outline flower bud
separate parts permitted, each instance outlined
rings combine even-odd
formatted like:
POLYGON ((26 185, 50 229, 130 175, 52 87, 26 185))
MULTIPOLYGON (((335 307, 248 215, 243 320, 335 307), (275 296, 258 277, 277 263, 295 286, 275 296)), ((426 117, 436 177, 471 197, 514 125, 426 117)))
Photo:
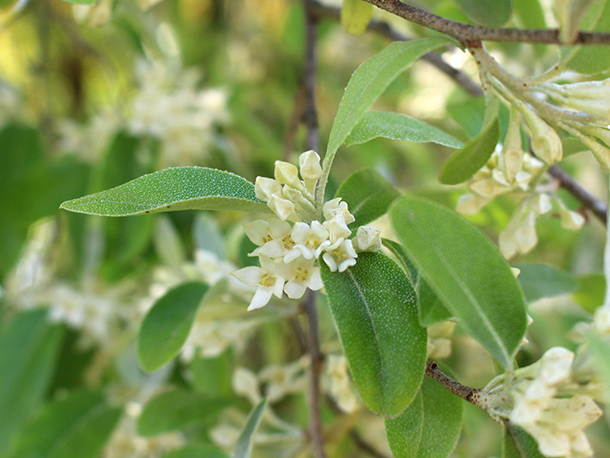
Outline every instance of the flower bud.
POLYGON ((313 219, 316 212, 314 205, 299 191, 291 187, 285 186, 283 190, 283 195, 288 199, 294 204, 296 213, 304 220, 309 222, 313 219))
POLYGON ((536 216, 539 216, 546 213, 552 209, 552 206, 549 195, 544 193, 542 193, 533 197, 530 202, 529 207, 531 210, 535 212, 536 216))
POLYGON ((320 158, 318 154, 313 150, 309 150, 309 151, 302 153, 299 158, 300 172, 302 178, 306 181, 317 181, 321 177, 322 173, 322 168, 320 164, 320 158))
POLYGON ((268 201, 268 205, 271 209, 281 220, 285 220, 298 221, 299 219, 296 213, 294 203, 289 200, 285 199, 281 197, 277 194, 273 194, 268 201))
POLYGON ((484 197, 478 195, 470 194, 462 194, 458 199, 456 207, 456 212, 467 215, 473 215, 477 213, 486 205, 492 200, 490 198, 484 197))
POLYGON ((565 229, 576 231, 580 229, 583 225, 585 221, 584 217, 580 213, 572 211, 565 209, 560 212, 561 226, 565 229))
POLYGON ((296 166, 290 163, 281 161, 276 161, 275 166, 274 175, 276 180, 281 184, 290 185, 288 186, 297 187, 301 184, 298 175, 298 170, 296 166))
POLYGON ((381 237, 380 239, 381 229, 373 226, 360 226, 357 231, 356 237, 353 241, 353 245, 356 250, 364 251, 368 251, 375 252, 381 250, 381 237))
POLYGON ((276 180, 264 177, 256 177, 255 186, 255 194, 257 198, 263 201, 268 202, 273 194, 281 194, 282 186, 276 180))
POLYGON ((355 221, 354 216, 349 212, 347 203, 342 201, 341 202, 341 198, 335 198, 325 203, 323 207, 323 213, 326 220, 333 219, 336 215, 341 215, 347 225, 355 221))
POLYGON ((511 107, 509 125, 502 151, 502 167, 504 175, 509 183, 513 182, 518 172, 522 169, 524 153, 521 142, 520 117, 518 112, 512 105, 511 107))
POLYGON ((562 145, 561 140, 555 130, 552 128, 536 114, 522 104, 519 107, 525 119, 530 132, 532 149, 536 156, 549 165, 556 161, 560 161, 563 156, 562 145))

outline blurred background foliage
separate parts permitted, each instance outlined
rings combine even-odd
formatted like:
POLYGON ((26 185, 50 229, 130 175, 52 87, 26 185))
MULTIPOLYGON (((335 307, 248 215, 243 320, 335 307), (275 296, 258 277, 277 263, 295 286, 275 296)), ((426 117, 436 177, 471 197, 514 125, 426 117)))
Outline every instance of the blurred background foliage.
MULTIPOLYGON (((253 181, 257 175, 272 176, 274 160, 295 160, 303 148, 305 129, 295 127, 304 63, 304 15, 302 2, 286 0, 164 0, 99 0, 95 6, 75 6, 56 0, 30 2, 0 1, 0 326, 0 456, 28 456, 23 452, 58 446, 57 456, 74 456, 53 441, 52 435, 85 444, 77 456, 220 456, 230 448, 256 396, 247 389, 276 389, 273 422, 263 425, 255 456, 307 456, 307 398, 304 389, 304 355, 299 343, 298 308, 275 305, 246 315, 244 293, 227 275, 232 269, 252 263, 250 242, 242 236, 243 214, 182 212, 161 216, 102 219, 58 211, 61 201, 111 187, 166 166, 195 165, 231 170, 253 181), (195 323, 201 326, 178 361, 149 375, 139 369, 135 354, 135 337, 147 307, 169 288, 189 279, 212 285, 195 323), (240 388, 235 373, 255 385, 240 388)), ((605 228, 592 217, 579 233, 560 229, 558 215, 546 215, 538 221, 539 244, 531 253, 514 258, 513 263, 546 263, 564 272, 561 282, 551 280, 543 293, 532 292, 530 342, 520 353, 519 362, 528 365, 554 344, 575 348, 568 335, 575 323, 584 319, 603 299, 602 255, 605 228), (557 283, 572 285, 551 298, 557 283)), ((336 159, 329 189, 331 195, 345 178, 362 167, 374 168, 400 189, 454 206, 464 188, 439 185, 436 174, 451 151, 440 145, 377 140, 343 149, 336 159)), ((426 120, 465 142, 482 122, 482 101, 471 96, 427 62, 420 62, 391 85, 374 108, 393 110, 426 120)), ((388 39, 371 32, 355 37, 346 34, 337 20, 323 19, 319 23, 317 101, 323 146, 347 80, 358 65, 387 45, 388 39)), ((356 407, 351 411, 336 404, 339 391, 329 388, 323 414, 332 456, 389 456, 382 421, 356 407)), ((496 372, 488 355, 458 328, 451 338, 453 352, 445 361, 462 383, 482 387, 496 372)), ((463 436, 454 454, 461 457, 497 455, 500 449, 500 426, 468 404, 463 436)), ((534 74, 552 65, 559 53, 555 47, 506 44, 490 46, 514 72, 534 74)), ((515 209, 518 196, 499 196, 471 220, 495 240, 515 209)), ((561 164, 592 192, 605 200, 605 181, 591 157, 576 153, 561 164)), ((338 339, 326 307, 320 303, 323 351, 340 356, 338 339)), ((452 1, 422 1, 427 9, 454 20, 469 21, 452 1)), ((598 422, 591 437, 599 457, 608 456, 608 422, 598 422)), ((432 33, 376 11, 375 16, 411 37, 432 33)), ((454 49, 443 57, 475 79, 477 70, 466 54, 454 49)), ((515 1, 515 13, 507 25, 530 26, 529 2, 515 1)), ((329 380, 347 380, 339 360, 329 380)), ((561 194, 571 209, 579 206, 571 196, 561 194)), ((541 274, 533 267, 529 279, 541 274)), ((339 8, 339 0, 324 4, 339 8)))

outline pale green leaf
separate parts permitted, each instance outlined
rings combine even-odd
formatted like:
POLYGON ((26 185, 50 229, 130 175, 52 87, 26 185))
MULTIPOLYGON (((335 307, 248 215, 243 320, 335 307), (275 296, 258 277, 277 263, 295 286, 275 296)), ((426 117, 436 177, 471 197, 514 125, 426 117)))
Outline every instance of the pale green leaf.
POLYGON ((355 222, 350 225, 356 227, 370 223, 385 214, 389 206, 395 198, 399 196, 398 191, 384 178, 377 171, 370 169, 363 169, 349 176, 341 185, 336 193, 336 197, 341 197, 348 205, 349 211, 355 216, 355 222))
POLYGON ((507 422, 504 427, 502 450, 502 458, 543 458, 543 455, 539 451, 537 442, 526 431, 519 427, 511 424, 507 422))
POLYGON ((256 405, 253 408, 247 418, 246 423, 238 439, 231 458, 249 458, 251 454, 252 442, 252 438, 262 418, 268 400, 265 398, 256 405))
POLYGON ((44 398, 50 380, 53 375, 64 332, 62 328, 47 324, 47 309, 37 309, 14 316, 0 337, 0 457, 7 451, 18 430, 39 406, 44 398))
POLYGON ((503 25, 510 19, 512 12, 512 0, 455 0, 464 12, 468 16, 475 21, 485 25, 495 27, 503 25))
POLYGON ((354 128, 350 134, 346 139, 346 145, 357 144, 367 142, 375 138, 381 137, 394 140, 405 140, 413 142, 431 142, 436 143, 454 148, 460 148, 463 143, 443 131, 423 121, 398 113, 392 112, 370 111, 365 113, 362 119, 354 128))
POLYGON ((210 418, 216 419, 219 412, 230 405, 230 402, 224 399, 211 399, 199 393, 182 390, 173 390, 159 395, 148 402, 145 406, 141 415, 138 419, 138 433, 143 436, 153 436, 199 424, 210 418))
MULTIPOLYGON (((347 85, 332 126, 324 159, 324 176, 320 179, 324 187, 332 164, 338 149, 365 113, 389 85, 393 81, 408 67, 425 54, 439 47, 456 43, 450 39, 441 37, 434 37, 402 42, 394 42, 379 53, 366 61, 357 68, 347 85)), ((321 195, 325 194, 321 189, 321 195)))
POLYGON ((60 207, 74 212, 105 216, 124 216, 182 210, 232 210, 266 212, 270 211, 265 203, 256 198, 253 184, 238 175, 224 171, 201 167, 171 168, 148 174, 111 189, 65 202, 60 207))
POLYGON ((138 340, 138 356, 140 363, 145 370, 150 371, 156 370, 171 360, 179 353, 187 338, 195 318, 196 312, 203 297, 209 287, 201 282, 188 282, 175 287, 167 292, 164 296, 157 300, 145 317, 140 329, 138 340))
POLYGON ((75 392, 62 399, 45 406, 23 429, 19 440, 9 456, 11 458, 34 458, 43 457, 50 458, 97 457, 110 436, 122 413, 122 408, 109 406, 101 393, 87 392, 75 392))
POLYGON ((343 0, 341 11, 341 23, 347 33, 356 36, 361 35, 367 28, 373 13, 373 5, 362 0, 343 0))
POLYGON ((590 351, 595 362, 596 371, 605 388, 605 395, 606 399, 610 399, 610 342, 606 339, 601 338, 600 336, 592 332, 587 335, 587 341, 590 347, 590 351))
POLYGON ((541 298, 555 296, 569 293, 577 289, 578 284, 576 279, 573 275, 549 265, 548 264, 522 264, 515 266, 521 270, 517 278, 528 302, 533 302, 541 298))
POLYGON ((214 445, 206 444, 191 444, 178 449, 175 449, 163 455, 163 458, 229 458, 229 455, 224 452, 214 445))
POLYGON ((389 417, 397 416, 411 403, 420 386, 425 367, 427 341, 426 330, 418 324, 415 293, 408 277, 396 263, 381 253, 370 253, 364 252, 359 254, 356 265, 341 273, 331 272, 324 263, 321 267, 321 272, 328 297, 328 301, 350 369, 356 387, 366 405, 375 413, 389 417))
POLYGON ((452 315, 458 317, 468 333, 482 344, 505 369, 512 369, 512 357, 522 341, 526 327, 526 313, 523 295, 506 261, 498 250, 485 235, 453 211, 428 200, 404 197, 394 202, 389 212, 397 236, 420 272, 425 276, 426 281, 452 315))
POLYGON ((77 5, 93 5, 98 1, 96 0, 63 0, 64 2, 77 5))
POLYGON ((572 295, 573 299, 584 309, 591 313, 604 302, 604 297, 606 289, 606 280, 604 274, 600 273, 592 273, 579 276, 577 279, 578 284, 577 288, 572 295))
POLYGON ((463 411, 463 401, 436 382, 428 378, 424 378, 420 391, 415 399, 403 413, 394 419, 386 419, 385 424, 389 445, 395 458, 446 458, 456 446, 460 434, 463 411))
POLYGON ((444 164, 440 172, 439 177, 440 182, 444 184, 459 184, 469 179, 482 167, 486 164, 496 147, 500 134, 498 117, 495 117, 492 121, 485 125, 479 134, 474 137, 463 147, 450 156, 444 164))

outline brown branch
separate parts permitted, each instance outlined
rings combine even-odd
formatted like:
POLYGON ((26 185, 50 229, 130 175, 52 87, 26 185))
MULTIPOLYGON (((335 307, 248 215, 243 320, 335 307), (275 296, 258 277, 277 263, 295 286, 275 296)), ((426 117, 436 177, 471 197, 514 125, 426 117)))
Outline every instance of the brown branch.
MULTIPOLYGON (((543 30, 537 29, 495 28, 467 24, 446 19, 415 7, 403 3, 399 0, 363 0, 404 19, 433 30, 449 35, 464 44, 481 41, 510 42, 520 42, 534 44, 546 44, 567 45, 567 43, 561 43, 559 29, 547 29, 543 30)), ((610 33, 594 33, 580 32, 575 35, 574 41, 568 45, 606 45, 610 44, 610 33)))
POLYGON ((436 362, 429 360, 426 363, 425 374, 440 384, 453 394, 479 407, 484 408, 482 401, 485 399, 486 392, 484 390, 468 387, 454 380, 443 373, 436 362))
POLYGON ((605 225, 607 221, 607 205, 605 204, 590 193, 584 188, 570 175, 556 164, 547 169, 548 173, 559 182, 559 185, 568 191, 596 216, 605 225))

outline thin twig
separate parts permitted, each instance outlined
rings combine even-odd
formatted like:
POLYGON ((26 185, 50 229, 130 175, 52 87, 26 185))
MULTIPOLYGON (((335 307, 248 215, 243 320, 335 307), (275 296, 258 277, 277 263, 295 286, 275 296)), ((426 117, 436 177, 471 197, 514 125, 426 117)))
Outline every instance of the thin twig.
POLYGON ((471 403, 480 407, 483 407, 480 402, 480 397, 484 390, 468 387, 454 380, 443 373, 436 362, 429 360, 426 363, 425 374, 440 384, 453 394, 471 403))
MULTIPOLYGON (((320 405, 321 401, 320 378, 323 365, 323 356, 320 349, 317 308, 316 310, 316 292, 308 290, 303 307, 308 320, 308 348, 311 359, 310 400, 310 434, 313 453, 316 458, 325 458, 320 405)), ((303 79, 303 85, 305 100, 304 104, 303 119, 307 129, 306 140, 306 149, 319 150, 318 118, 317 114, 315 92, 317 63, 316 58, 317 26, 317 20, 313 13, 313 8, 312 0, 304 0, 306 29, 305 64, 303 79)))
POLYGON ((294 103, 293 110, 286 129, 286 133, 284 138, 283 161, 289 161, 290 155, 295 148, 295 141, 298 129, 301 123, 303 116, 305 97, 304 85, 302 81, 300 86, 294 97, 294 103))
POLYGON ((570 175, 556 164, 547 169, 548 173, 559 182, 559 185, 568 191, 596 216, 603 224, 606 224, 607 218, 607 205, 605 204, 590 193, 584 188, 570 175))
POLYGON ((484 41, 507 42, 520 42, 534 44, 579 45, 610 45, 610 33, 594 33, 580 32, 576 34, 573 43, 561 43, 559 29, 543 29, 492 28, 476 25, 471 25, 447 19, 403 3, 399 0, 363 0, 393 14, 409 21, 453 37, 465 45, 471 42, 484 41))
MULTIPOLYGON (((423 59, 431 64, 451 78, 459 85, 470 94, 474 96, 482 96, 483 92, 479 85, 475 82, 466 74, 462 71, 451 66, 437 53, 432 52, 423 56, 423 59)), ((368 26, 368 30, 375 32, 394 41, 409 41, 413 39, 406 36, 389 25, 385 22, 377 20, 372 20, 368 26)), ((319 19, 326 18, 340 20, 340 9, 327 6, 313 1, 314 8, 314 12, 319 19)))

